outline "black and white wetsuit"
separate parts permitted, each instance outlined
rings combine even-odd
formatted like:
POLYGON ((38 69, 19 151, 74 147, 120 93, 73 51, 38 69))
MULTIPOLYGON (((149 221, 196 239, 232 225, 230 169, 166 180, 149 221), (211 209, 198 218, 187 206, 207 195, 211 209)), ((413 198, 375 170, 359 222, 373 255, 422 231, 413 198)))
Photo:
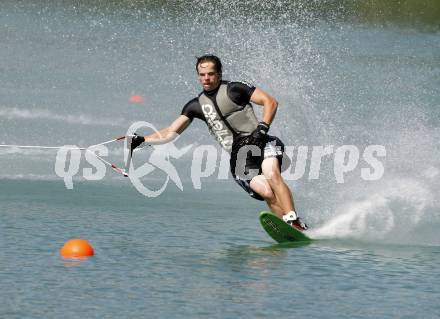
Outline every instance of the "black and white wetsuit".
POLYGON ((235 181, 255 199, 264 200, 261 196, 253 192, 249 185, 252 178, 260 174, 262 161, 266 158, 274 157, 278 158, 281 167, 284 150, 284 145, 278 137, 271 136, 267 136, 267 142, 263 152, 260 151, 258 156, 253 156, 251 150, 240 153, 240 159, 238 156, 240 149, 244 146, 249 146, 247 142, 247 137, 255 130, 258 125, 258 121, 255 115, 250 99, 256 87, 242 82, 236 82, 222 81, 219 87, 215 90, 207 92, 205 91, 201 92, 198 97, 191 100, 184 106, 181 114, 187 116, 191 120, 198 118, 206 123, 211 133, 225 150, 231 153, 230 168, 235 181))

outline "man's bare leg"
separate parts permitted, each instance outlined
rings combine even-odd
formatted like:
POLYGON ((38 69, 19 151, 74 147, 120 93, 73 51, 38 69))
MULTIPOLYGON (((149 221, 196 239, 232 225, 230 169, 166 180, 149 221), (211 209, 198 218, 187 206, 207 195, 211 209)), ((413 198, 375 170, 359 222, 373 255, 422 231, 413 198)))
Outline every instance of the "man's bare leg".
POLYGON ((271 189, 271 188, 264 175, 258 175, 251 180, 250 185, 253 191, 257 193, 264 198, 271 211, 281 218, 283 215, 283 210, 279 204, 274 194, 271 189))
POLYGON ((290 211, 295 210, 292 192, 284 181, 281 175, 280 169, 279 162, 276 158, 266 158, 262 164, 262 168, 263 174, 271 188, 272 192, 273 192, 276 199, 284 214, 290 211))
POLYGON ((292 193, 282 177, 280 172, 279 161, 275 158, 268 158, 263 161, 262 166, 263 175, 260 175, 253 178, 250 185, 252 189, 262 196, 266 201, 271 211, 281 217, 285 214, 291 211, 295 211, 293 197, 292 193))

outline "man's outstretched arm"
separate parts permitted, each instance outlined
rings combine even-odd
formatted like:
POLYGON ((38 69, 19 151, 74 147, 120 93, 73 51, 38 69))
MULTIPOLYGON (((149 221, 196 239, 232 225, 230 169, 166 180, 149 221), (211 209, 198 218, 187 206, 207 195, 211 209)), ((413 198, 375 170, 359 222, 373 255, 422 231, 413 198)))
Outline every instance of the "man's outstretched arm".
POLYGON ((160 130, 159 131, 147 136, 144 136, 146 142, 150 144, 164 144, 174 139, 178 135, 182 133, 189 125, 191 121, 186 115, 181 115, 167 127, 160 130))
POLYGON ((132 150, 134 149, 144 142, 153 145, 165 144, 173 140, 187 128, 191 124, 191 119, 184 115, 181 115, 167 127, 160 130, 152 134, 145 136, 135 136, 132 141, 132 150))

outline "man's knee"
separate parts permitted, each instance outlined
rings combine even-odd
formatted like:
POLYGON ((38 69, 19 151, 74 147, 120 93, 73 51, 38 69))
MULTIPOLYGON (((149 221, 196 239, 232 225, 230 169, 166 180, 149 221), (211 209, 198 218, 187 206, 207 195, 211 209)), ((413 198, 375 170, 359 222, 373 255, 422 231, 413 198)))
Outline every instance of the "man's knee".
POLYGON ((271 201, 275 200, 275 196, 271 189, 269 188, 265 189, 262 193, 259 193, 261 197, 262 196, 266 201, 271 201))
POLYGON ((260 175, 256 177, 251 181, 250 185, 253 191, 257 193, 266 200, 270 201, 274 200, 275 196, 271 188, 270 184, 266 181, 264 177, 260 175))

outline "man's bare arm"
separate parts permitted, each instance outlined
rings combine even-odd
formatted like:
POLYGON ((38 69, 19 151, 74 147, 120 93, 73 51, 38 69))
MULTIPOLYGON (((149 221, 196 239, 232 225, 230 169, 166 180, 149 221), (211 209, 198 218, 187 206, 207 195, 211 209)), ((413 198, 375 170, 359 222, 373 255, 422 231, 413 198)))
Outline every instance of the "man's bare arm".
POLYGON ((262 90, 258 88, 256 88, 251 96, 251 102, 263 106, 263 116, 262 120, 267 124, 271 124, 275 116, 277 110, 278 104, 278 103, 275 98, 274 98, 262 90))
POLYGON ((184 115, 180 115, 178 118, 167 127, 160 130, 159 131, 147 136, 144 136, 145 140, 145 143, 150 144, 164 144, 169 142, 173 140, 187 128, 191 124, 191 119, 184 115))

